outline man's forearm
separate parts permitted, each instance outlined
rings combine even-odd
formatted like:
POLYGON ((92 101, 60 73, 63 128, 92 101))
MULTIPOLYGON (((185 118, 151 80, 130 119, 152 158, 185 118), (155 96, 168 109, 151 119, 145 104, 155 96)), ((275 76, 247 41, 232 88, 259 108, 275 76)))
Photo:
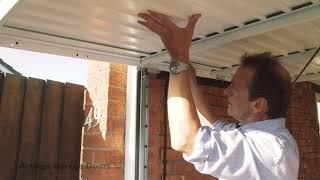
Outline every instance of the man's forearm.
POLYGON ((198 117, 191 92, 188 71, 184 71, 179 74, 170 76, 168 95, 168 110, 169 124, 171 139, 171 144, 174 149, 181 152, 188 153, 192 152, 193 145, 195 137, 200 127, 200 122, 198 117))
POLYGON ((214 115, 209 111, 209 106, 208 102, 204 97, 197 83, 195 73, 189 73, 189 79, 191 91, 193 97, 194 103, 196 107, 198 116, 200 120, 202 126, 211 126, 215 119, 214 115))

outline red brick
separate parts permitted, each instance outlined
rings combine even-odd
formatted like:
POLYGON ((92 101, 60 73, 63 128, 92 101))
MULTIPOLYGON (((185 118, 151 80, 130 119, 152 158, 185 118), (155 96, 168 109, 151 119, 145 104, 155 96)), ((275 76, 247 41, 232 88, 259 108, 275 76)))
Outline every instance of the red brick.
POLYGON ((170 148, 172 149, 171 144, 171 140, 170 136, 166 136, 168 137, 167 140, 167 148, 171 149, 170 148))
POLYGON ((88 150, 84 149, 83 152, 83 154, 82 159, 83 157, 83 162, 88 163, 92 163, 93 161, 93 151, 92 150, 88 150))
POLYGON ((207 98, 206 96, 207 102, 208 104, 212 106, 216 106, 218 104, 217 101, 217 96, 208 96, 207 98))
POLYGON ((225 96, 224 92, 224 88, 212 88, 211 90, 211 94, 212 93, 217 96, 225 96))
POLYGON ((121 167, 105 167, 102 165, 101 167, 103 168, 96 168, 91 165, 92 166, 84 166, 82 169, 82 177, 94 180, 97 180, 92 178, 102 178, 116 180, 122 180, 123 176, 123 168, 121 167))
POLYGON ((201 180, 199 179, 204 180, 217 180, 218 178, 213 177, 213 176, 201 174, 202 173, 194 172, 196 173, 188 174, 187 174, 185 179, 183 180, 199 180, 197 179, 201 180))
POLYGON ((150 108, 149 111, 149 126, 154 127, 161 127, 161 125, 164 121, 165 116, 165 112, 164 110, 160 110, 155 108, 150 108))
POLYGON ((149 121, 149 126, 148 131, 149 129, 149 135, 160 135, 162 134, 161 130, 162 132, 162 127, 161 122, 155 123, 153 124, 155 125, 150 126, 150 122, 149 121))
MULTIPOLYGON (((174 161, 179 160, 183 160, 182 153, 179 152, 172 149, 167 149, 167 154, 166 152, 167 156, 167 160, 174 161)), ((164 152, 163 148, 161 154, 163 157, 163 150, 164 152)))
POLYGON ((168 170, 171 172, 187 172, 194 171, 195 169, 193 165, 192 164, 185 161, 175 161, 173 162, 172 163, 172 167, 168 170))
POLYGON ((152 88, 157 89, 155 88, 160 88, 164 86, 165 81, 160 79, 151 79, 150 77, 149 82, 149 87, 152 88))
POLYGON ((127 70, 127 65, 121 64, 110 64, 110 68, 112 71, 116 71, 125 72, 126 74, 127 70))
POLYGON ((120 87, 124 87, 122 88, 126 87, 126 78, 127 74, 123 72, 115 71, 110 71, 109 80, 109 85, 117 86, 120 87))
POLYGON ((155 135, 150 135, 148 140, 149 142, 149 146, 152 147, 156 147, 158 148, 163 146, 164 145, 163 142, 164 144, 163 136, 155 135))
POLYGON ((105 148, 109 149, 113 148, 117 148, 119 149, 124 147, 124 134, 122 133, 108 133, 107 131, 106 136, 106 137, 104 140, 101 133, 93 134, 86 134, 84 135, 83 146, 86 148, 105 148))
POLYGON ((126 100, 126 89, 121 87, 111 86, 109 86, 108 98, 109 98, 108 100, 118 101, 120 102, 124 102, 125 104, 126 100))
POLYGON ((113 101, 109 101, 108 106, 108 117, 125 117, 126 111, 126 107, 125 103, 121 102, 113 101))
POLYGON ((124 158, 125 158, 124 154, 124 150, 95 150, 93 151, 94 157, 94 162, 96 163, 113 164, 123 164, 124 162, 124 158))
POLYGON ((83 180, 106 180, 106 177, 103 175, 90 175, 88 176, 81 179, 83 180))
POLYGON ((148 176, 161 176, 162 174, 162 163, 160 162, 149 162, 148 167, 148 176))
POLYGON ((152 147, 151 146, 148 150, 148 158, 149 162, 161 162, 160 148, 152 147))
POLYGON ((123 117, 109 117, 107 121, 107 131, 110 132, 123 132, 124 134, 125 130, 125 118, 123 117))
POLYGON ((167 175, 167 176, 166 180, 185 180, 185 175, 167 175))
POLYGON ((156 103, 164 103, 164 101, 165 89, 162 87, 158 88, 150 88, 149 91, 149 101, 151 104, 156 103))
POLYGON ((227 99, 223 97, 218 97, 217 100, 217 104, 218 106, 227 107, 228 105, 227 99))

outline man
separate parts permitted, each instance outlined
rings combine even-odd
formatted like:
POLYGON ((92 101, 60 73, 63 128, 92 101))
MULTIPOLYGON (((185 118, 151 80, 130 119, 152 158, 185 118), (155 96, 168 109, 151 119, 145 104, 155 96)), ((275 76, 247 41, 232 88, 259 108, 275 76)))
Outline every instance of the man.
MULTIPOLYGON (((298 175, 299 159, 297 145, 294 139, 285 127, 285 118, 291 92, 290 74, 268 53, 242 57, 241 64, 233 77, 230 85, 225 91, 228 101, 228 114, 240 122, 239 124, 220 122, 209 112, 208 107, 196 84, 194 72, 189 67, 176 72, 181 67, 175 66, 177 70, 171 69, 168 94, 168 114, 172 148, 182 153, 186 161, 193 163, 199 172, 228 180, 296 180, 298 175)), ((192 15, 186 27, 181 28, 171 22, 167 16, 153 11, 146 13, 141 13, 137 15, 146 21, 137 21, 159 35, 172 59, 172 66, 178 63, 185 66, 189 61, 189 50, 195 25, 200 15, 192 15)))

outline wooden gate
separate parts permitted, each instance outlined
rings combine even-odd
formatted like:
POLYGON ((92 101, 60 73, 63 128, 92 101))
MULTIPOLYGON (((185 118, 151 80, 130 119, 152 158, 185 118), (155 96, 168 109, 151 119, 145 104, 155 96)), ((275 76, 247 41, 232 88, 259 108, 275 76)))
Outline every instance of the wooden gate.
POLYGON ((0 74, 0 141, 0 180, 9 180, 13 179, 18 180, 35 180, 33 179, 46 180, 79 179, 79 174, 82 125, 84 120, 83 113, 83 99, 84 87, 79 85, 34 79, 8 74, 0 74))

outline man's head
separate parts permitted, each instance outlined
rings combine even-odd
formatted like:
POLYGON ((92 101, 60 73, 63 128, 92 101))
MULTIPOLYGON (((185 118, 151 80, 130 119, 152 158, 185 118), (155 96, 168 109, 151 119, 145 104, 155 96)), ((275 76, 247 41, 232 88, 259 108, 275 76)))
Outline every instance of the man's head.
POLYGON ((291 83, 288 71, 269 53, 264 53, 260 54, 252 55, 249 56, 245 55, 241 58, 241 62, 240 66, 234 75, 231 83, 225 91, 228 99, 228 114, 234 118, 242 122, 246 122, 257 121, 271 118, 286 117, 286 112, 288 108, 291 94, 291 83))

